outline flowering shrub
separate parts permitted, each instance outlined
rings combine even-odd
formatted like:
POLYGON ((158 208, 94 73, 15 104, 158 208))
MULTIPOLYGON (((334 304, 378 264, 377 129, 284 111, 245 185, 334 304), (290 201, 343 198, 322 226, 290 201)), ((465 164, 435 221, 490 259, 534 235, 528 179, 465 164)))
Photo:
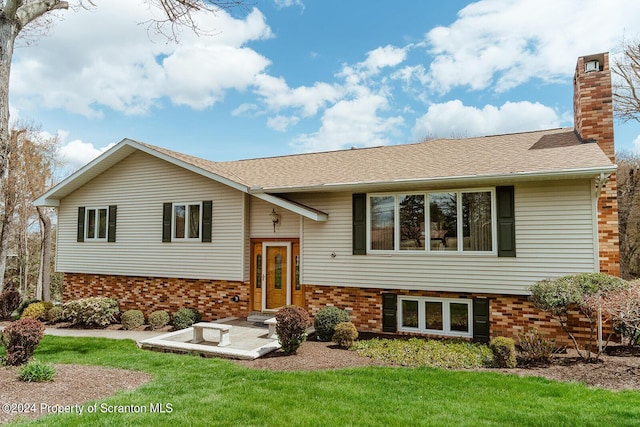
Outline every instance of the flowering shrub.
POLYGON ((8 289, 0 293, 0 320, 9 319, 13 311, 17 309, 20 305, 22 300, 21 294, 16 290, 12 289, 8 289))
POLYGON ((331 340, 342 347, 349 348, 358 337, 358 332, 355 326, 352 322, 342 322, 337 324, 335 328, 335 332, 331 340))
POLYGON ((286 355, 295 354, 297 350, 305 340, 307 335, 306 331, 309 324, 309 316, 306 310, 298 306, 285 306, 276 313, 276 331, 281 348, 286 355))
POLYGON ((31 358, 44 334, 45 327, 43 323, 35 319, 29 318, 23 318, 9 324, 4 330, 0 338, 0 340, 5 348, 6 352, 5 360, 7 365, 16 366, 24 364, 31 358))
POLYGON ((119 312, 118 304, 114 299, 103 297, 89 297, 84 299, 73 300, 63 304, 63 316, 69 320, 74 325, 78 325, 100 327, 105 327, 115 321, 116 316, 119 312))

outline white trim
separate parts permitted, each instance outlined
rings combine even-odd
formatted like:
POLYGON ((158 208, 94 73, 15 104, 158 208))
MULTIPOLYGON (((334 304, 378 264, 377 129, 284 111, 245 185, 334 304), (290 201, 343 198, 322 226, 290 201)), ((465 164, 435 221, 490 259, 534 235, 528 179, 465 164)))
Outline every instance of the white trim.
POLYGON ((286 265, 287 269, 286 276, 286 305, 291 305, 292 291, 291 275, 292 257, 292 245, 290 241, 264 241, 262 244, 262 293, 262 311, 276 311, 276 309, 267 309, 267 295, 268 289, 267 276, 267 247, 287 247, 286 265))
POLYGON ((398 330, 404 332, 422 333, 445 336, 473 338, 473 307, 471 299, 459 298, 441 298, 404 296, 398 296, 397 307, 397 322, 398 330), (427 329, 424 304, 426 302, 437 302, 442 303, 442 312, 443 330, 427 329), (467 316, 468 331, 464 332, 451 330, 451 319, 450 306, 452 303, 468 305, 467 316), (402 327, 402 301, 416 301, 418 305, 418 328, 406 327, 402 327))
POLYGON ((203 203, 201 202, 176 202, 172 203, 171 218, 171 241, 175 242, 198 241, 202 241, 202 229, 203 207, 203 203), (175 210, 177 206, 185 206, 185 212, 184 237, 176 237, 175 232, 176 231, 175 224, 175 210), (198 229, 198 237, 188 237, 190 226, 190 206, 199 206, 198 229))
MULTIPOLYGON (((592 197, 592 214, 593 228, 592 226, 593 234, 594 256, 594 272, 600 272, 600 264, 599 260, 600 256, 599 249, 599 232, 598 209, 598 201, 600 194, 600 190, 591 193, 592 197)), ((593 186, 596 187, 595 179, 591 181, 593 186)))
POLYGON ((98 206, 96 207, 85 207, 84 230, 84 240, 91 242, 107 242, 109 235, 109 206, 98 206), (99 231, 99 210, 106 210, 105 222, 105 238, 98 237, 99 231), (94 228, 95 237, 89 237, 89 211, 94 211, 94 221, 95 219, 94 228))
POLYGON ((328 214, 312 208, 273 195, 260 192, 256 193, 250 191, 250 194, 262 200, 305 217, 315 221, 322 222, 328 220, 328 214))

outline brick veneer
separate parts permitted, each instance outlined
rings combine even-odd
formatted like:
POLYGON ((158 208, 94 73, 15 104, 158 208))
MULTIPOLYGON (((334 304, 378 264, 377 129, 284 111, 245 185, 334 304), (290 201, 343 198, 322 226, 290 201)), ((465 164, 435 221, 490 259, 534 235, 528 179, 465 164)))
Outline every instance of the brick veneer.
MULTIPOLYGON (((612 87, 608 53, 594 55, 578 58, 574 78, 574 121, 575 129, 583 141, 594 140, 614 164, 615 154, 613 120, 612 87), (599 71, 585 71, 585 61, 598 60, 600 67, 599 71)), ((600 271, 616 276, 620 276, 619 254, 618 209, 616 175, 612 174, 603 188, 598 201, 598 234, 600 271)))
MULTIPOLYGON (((390 290, 366 288, 336 287, 305 285, 305 301, 310 314, 315 315, 319 309, 327 305, 333 305, 350 311, 351 320, 359 331, 382 333, 382 294, 390 292, 399 295, 446 298, 490 298, 490 337, 505 336, 517 339, 518 335, 535 327, 546 336, 555 339, 558 345, 572 346, 572 343, 557 321, 533 306, 526 296, 514 296, 491 294, 420 291, 390 290)), ((570 323, 573 329, 577 331, 576 337, 580 342, 585 343, 588 337, 589 329, 586 319, 581 317, 578 312, 571 312, 570 323)))
POLYGON ((138 309, 144 312, 147 316, 154 310, 167 310, 172 314, 180 308, 192 308, 199 311, 204 320, 213 320, 231 316, 246 317, 249 310, 249 285, 241 282, 206 280, 124 276, 65 273, 63 297, 64 301, 94 296, 108 296, 116 299, 121 310, 138 309), (239 302, 230 301, 233 296, 239 296, 239 302))

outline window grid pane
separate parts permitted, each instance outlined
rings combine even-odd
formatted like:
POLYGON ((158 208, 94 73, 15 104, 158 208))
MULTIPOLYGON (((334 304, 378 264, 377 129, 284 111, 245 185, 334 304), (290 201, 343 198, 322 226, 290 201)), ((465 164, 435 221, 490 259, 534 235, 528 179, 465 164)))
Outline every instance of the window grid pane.
POLYGON ((457 229, 457 193, 451 192, 445 193, 429 194, 430 212, 430 249, 436 251, 457 251, 458 246, 457 229))
POLYGON ((475 192, 471 193, 462 193, 463 237, 463 250, 468 251, 492 251, 493 244, 492 239, 492 223, 491 196, 491 192, 475 192))
POLYGON ((175 205, 174 208, 174 238, 185 238, 186 215, 186 211, 185 213, 186 207, 183 205, 175 205))
POLYGON ((437 330, 443 330, 444 323, 443 314, 443 306, 442 302, 425 301, 425 311, 426 329, 437 330))
POLYGON ((394 250, 394 243, 395 235, 394 231, 395 221, 395 196, 375 196, 370 199, 371 212, 370 217, 371 225, 370 232, 371 250, 394 250))
POLYGON ((449 304, 450 314, 450 330, 460 332, 469 332, 469 305, 465 303, 456 303, 452 302, 449 304))
POLYGON ((96 224, 96 210, 94 209, 88 209, 87 212, 87 238, 91 239, 95 238, 96 224))
POLYGON ((400 250, 425 250, 425 199, 424 195, 400 195, 399 200, 400 242, 400 250))
POLYGON ((107 209, 99 209, 98 212, 98 238, 102 239, 106 238, 107 232, 107 209))
POLYGON ((419 324, 418 301, 410 300, 402 300, 402 327, 411 328, 418 328, 419 324))
POLYGON ((189 231, 188 238, 199 238, 200 232, 199 234, 200 220, 200 205, 189 205, 189 231))

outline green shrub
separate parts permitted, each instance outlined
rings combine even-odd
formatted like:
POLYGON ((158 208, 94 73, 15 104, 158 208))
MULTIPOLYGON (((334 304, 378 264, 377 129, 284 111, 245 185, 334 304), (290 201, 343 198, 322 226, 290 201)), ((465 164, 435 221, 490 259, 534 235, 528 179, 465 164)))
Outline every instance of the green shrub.
POLYGON ((513 339, 505 337, 497 337, 490 341, 490 348, 493 354, 496 366, 502 368, 515 368, 517 364, 515 347, 515 343, 513 339))
POLYGON ((334 335, 336 325, 342 322, 349 322, 349 314, 347 311, 334 306, 325 306, 318 311, 314 318, 314 327, 319 340, 324 341, 330 341, 334 335))
POLYGON ((22 365, 30 359, 43 336, 45 328, 43 323, 35 319, 29 318, 24 318, 10 323, 4 330, 0 339, 6 351, 5 361, 7 365, 14 366, 22 365))
POLYGON ((16 290, 12 289, 8 289, 0 293, 0 320, 10 319, 11 315, 20 305, 22 300, 22 295, 16 290))
POLYGON ((69 301, 63 305, 63 316, 74 325, 79 325, 93 327, 105 327, 111 323, 115 322, 116 316, 119 312, 118 304, 114 299, 103 297, 89 297, 81 299, 69 301))
POLYGON ((555 340, 546 338, 545 336, 541 334, 537 328, 533 328, 527 332, 518 336, 519 346, 521 350, 520 355, 521 353, 522 358, 530 362, 543 363, 547 364, 551 362, 552 357, 556 349, 556 345, 555 340))
POLYGON ((306 310, 298 306, 285 306, 276 312, 276 331, 281 348, 286 355, 295 354, 300 345, 305 341, 307 334, 307 328, 309 324, 309 316, 306 310))
POLYGON ((130 330, 138 328, 143 325, 145 321, 143 312, 139 310, 133 309, 135 310, 128 310, 123 313, 121 317, 121 324, 125 330, 130 330))
POLYGON ((155 311, 151 313, 148 317, 148 322, 153 330, 157 330, 162 328, 169 324, 170 320, 170 316, 169 313, 163 310, 158 310, 160 311, 155 311))
POLYGON ((342 322, 336 325, 334 335, 333 333, 332 341, 342 347, 349 348, 358 337, 358 332, 355 326, 352 322, 342 322))
POLYGON ((22 313, 21 318, 31 318, 42 321, 46 320, 47 316, 47 311, 48 311, 44 302, 37 302, 28 305, 22 313))
POLYGON ((55 323, 60 322, 65 320, 64 315, 64 311, 62 307, 60 306, 53 306, 47 313, 47 319, 49 323, 55 323))
POLYGON ((28 382, 41 382, 52 381, 56 373, 55 369, 52 365, 39 362, 35 360, 33 360, 19 368, 19 377, 21 381, 28 382))
POLYGON ((188 328, 195 323, 200 322, 201 318, 200 314, 195 310, 188 308, 181 308, 174 314, 173 319, 174 330, 179 330, 188 328))
POLYGON ((21 317, 23 312, 30 304, 34 303, 41 302, 39 299, 35 298, 30 298, 22 301, 16 310, 17 314, 17 318, 21 317))

